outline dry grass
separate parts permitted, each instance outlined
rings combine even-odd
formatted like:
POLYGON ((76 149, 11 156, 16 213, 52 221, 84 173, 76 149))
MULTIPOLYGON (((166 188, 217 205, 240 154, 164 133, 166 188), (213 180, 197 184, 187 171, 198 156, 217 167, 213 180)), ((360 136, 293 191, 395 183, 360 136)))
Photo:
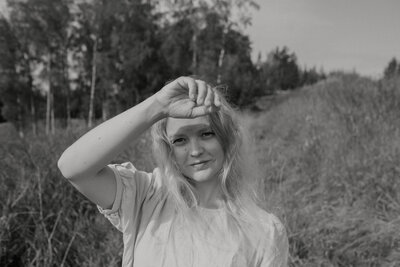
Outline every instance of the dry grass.
MULTIPOLYGON (((120 266, 122 255, 122 239, 118 232, 99 214, 95 206, 77 192, 73 188, 61 175, 56 167, 56 163, 63 150, 67 147, 82 134, 85 128, 79 127, 73 131, 58 131, 55 136, 47 137, 27 136, 22 140, 16 134, 0 144, 0 181, 1 185, 0 196, 0 210, 1 214, 0 223, 0 266, 120 266)), ((151 161, 140 160, 150 157, 145 147, 148 138, 143 138, 137 147, 128 149, 121 156, 120 160, 140 155, 140 159, 134 163, 144 169, 151 169, 151 161)))
POLYGON ((391 81, 380 84, 355 76, 334 77, 311 88, 305 88, 297 92, 286 101, 255 119, 254 125, 259 146, 259 153, 266 175, 264 182, 267 202, 283 219, 287 225, 290 239, 291 266, 400 266, 400 260, 400 123, 400 87, 399 81, 391 81))
MULTIPOLYGON (((266 194, 265 201, 271 209, 281 217, 287 227, 290 240, 290 266, 400 266, 400 166, 400 123, 398 114, 400 110, 400 90, 399 81, 391 81, 380 84, 353 76, 331 78, 315 86, 297 91, 285 100, 262 114, 249 116, 252 120, 260 161, 265 166, 263 184, 266 194)), ((84 129, 79 127, 74 130, 61 131, 51 138, 27 136, 22 140, 15 136, 0 143, 0 213, 0 266, 115 266, 121 264, 122 242, 120 234, 99 214, 93 205, 73 189, 57 170, 56 162, 63 150, 83 133, 84 129)), ((149 171, 153 165, 150 159, 148 139, 145 135, 136 147, 128 148, 117 161, 121 161, 136 158, 135 165, 149 171)))

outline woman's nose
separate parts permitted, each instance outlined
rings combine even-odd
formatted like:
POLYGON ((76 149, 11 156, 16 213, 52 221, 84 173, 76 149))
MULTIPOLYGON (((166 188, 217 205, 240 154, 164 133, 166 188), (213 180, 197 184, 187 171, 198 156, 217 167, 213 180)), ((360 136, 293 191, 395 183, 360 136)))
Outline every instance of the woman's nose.
POLYGON ((190 155, 194 157, 200 156, 204 151, 204 149, 202 145, 199 141, 200 140, 191 140, 190 145, 190 155))

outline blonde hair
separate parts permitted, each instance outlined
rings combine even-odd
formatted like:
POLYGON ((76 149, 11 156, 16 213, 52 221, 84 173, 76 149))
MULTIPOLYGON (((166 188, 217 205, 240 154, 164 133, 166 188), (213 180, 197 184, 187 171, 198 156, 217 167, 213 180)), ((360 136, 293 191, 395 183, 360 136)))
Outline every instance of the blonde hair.
MULTIPOLYGON (((220 96, 221 102, 221 106, 219 110, 208 115, 211 128, 215 133, 217 138, 224 150, 225 157, 222 170, 219 175, 221 191, 226 204, 225 208, 238 223, 247 222, 252 224, 257 218, 259 199, 256 188, 258 180, 257 170, 260 170, 255 166, 258 160, 254 159, 254 154, 251 148, 250 136, 243 127, 238 113, 226 100, 220 91, 216 88, 216 93, 220 96)), ((166 131, 167 117, 154 124, 151 130, 153 141, 153 152, 157 165, 164 177, 165 189, 170 197, 175 201, 176 209, 184 213, 189 209, 198 205, 194 187, 189 180, 181 174, 173 159, 174 157, 166 131)))

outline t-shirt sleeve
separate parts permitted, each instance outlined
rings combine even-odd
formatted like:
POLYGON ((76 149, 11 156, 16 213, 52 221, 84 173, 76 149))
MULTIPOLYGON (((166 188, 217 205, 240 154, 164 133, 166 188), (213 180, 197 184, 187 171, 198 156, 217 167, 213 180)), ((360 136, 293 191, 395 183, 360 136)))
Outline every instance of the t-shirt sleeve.
POLYGON ((287 235, 285 228, 279 219, 273 215, 270 215, 269 222, 270 220, 269 226, 270 230, 269 231, 269 237, 270 238, 266 239, 267 244, 263 247, 267 248, 265 251, 260 264, 258 265, 261 267, 288 267, 289 245, 287 235))
POLYGON ((137 229, 138 226, 143 213, 142 208, 145 202, 154 201, 160 188, 160 183, 157 168, 153 173, 149 173, 137 170, 130 161, 122 164, 117 164, 107 165, 114 171, 117 187, 115 199, 111 209, 104 209, 99 206, 97 206, 99 210, 119 231, 124 232, 128 229, 137 229))

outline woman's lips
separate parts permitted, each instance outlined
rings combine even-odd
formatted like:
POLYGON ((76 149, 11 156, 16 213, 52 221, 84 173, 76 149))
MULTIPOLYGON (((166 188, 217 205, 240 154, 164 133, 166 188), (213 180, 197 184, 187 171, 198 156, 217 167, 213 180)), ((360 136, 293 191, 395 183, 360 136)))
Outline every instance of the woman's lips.
POLYGON ((202 161, 197 161, 190 164, 192 166, 199 164, 202 164, 207 162, 210 160, 200 160, 202 161))
POLYGON ((209 167, 208 166, 211 161, 212 160, 202 160, 204 161, 200 161, 190 164, 190 166, 191 166, 195 169, 197 170, 207 168, 205 167, 209 167))

